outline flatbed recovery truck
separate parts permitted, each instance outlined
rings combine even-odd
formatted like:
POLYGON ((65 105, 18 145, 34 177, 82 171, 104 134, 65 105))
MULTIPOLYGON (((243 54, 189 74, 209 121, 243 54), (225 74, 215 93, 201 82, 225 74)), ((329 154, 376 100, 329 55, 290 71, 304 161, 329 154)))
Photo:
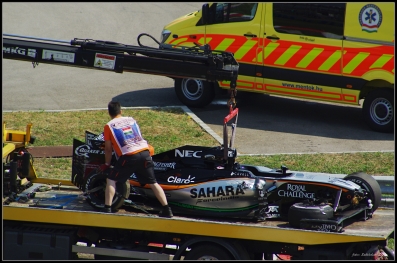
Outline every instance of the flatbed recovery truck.
MULTIPOLYGON (((3 123, 3 260, 65 260, 78 259, 81 254, 93 254, 95 259, 108 259, 193 260, 197 259, 244 260, 271 260, 276 255, 289 255, 290 259, 305 260, 333 259, 346 260, 381 259, 394 259, 394 252, 387 247, 387 239, 394 234, 394 209, 386 209, 378 208, 371 219, 367 221, 346 222, 342 233, 303 230, 291 228, 287 222, 269 220, 258 222, 240 220, 174 216, 173 218, 160 218, 154 213, 146 213, 133 206, 124 205, 117 213, 107 214, 98 212, 86 202, 83 192, 70 181, 37 177, 27 146, 34 141, 30 133, 31 124, 27 125, 26 131, 7 130, 3 123)), ((168 76, 200 78, 216 81, 222 79, 231 81, 231 102, 232 104, 238 65, 230 54, 224 53, 214 54, 207 50, 150 50, 106 41, 76 40, 70 44, 57 44, 52 41, 18 40, 3 37, 3 58, 30 61, 35 65, 39 62, 96 69, 111 70, 118 72, 127 71, 168 76)))

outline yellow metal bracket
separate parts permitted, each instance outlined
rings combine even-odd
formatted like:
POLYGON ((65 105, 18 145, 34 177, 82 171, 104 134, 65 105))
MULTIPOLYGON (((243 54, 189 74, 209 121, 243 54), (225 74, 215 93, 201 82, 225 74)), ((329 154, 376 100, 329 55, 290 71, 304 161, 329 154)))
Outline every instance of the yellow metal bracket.
MULTIPOLYGON (((30 122, 26 127, 26 131, 22 131, 16 130, 6 129, 6 125, 4 121, 3 124, 3 162, 6 157, 10 154, 17 149, 27 148, 31 140, 31 129, 32 125, 30 122)), ((29 173, 27 177, 22 179, 24 181, 28 180, 34 183, 60 184, 74 186, 73 183, 67 180, 52 179, 46 178, 38 178, 32 161, 30 161, 29 173)))
POLYGON ((18 148, 25 147, 27 147, 31 139, 31 128, 32 124, 30 122, 26 127, 26 131, 22 131, 16 130, 6 129, 6 124, 4 121, 2 130, 3 134, 3 158, 4 158, 13 151, 18 148))

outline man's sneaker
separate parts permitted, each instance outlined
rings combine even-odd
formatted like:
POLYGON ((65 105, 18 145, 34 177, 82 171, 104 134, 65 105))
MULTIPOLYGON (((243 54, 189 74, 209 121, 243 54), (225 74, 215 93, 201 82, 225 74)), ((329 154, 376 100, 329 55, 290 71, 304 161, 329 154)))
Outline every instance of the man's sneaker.
POLYGON ((102 210, 101 208, 99 212, 104 213, 112 213, 112 209, 109 207, 103 207, 102 210))
POLYGON ((173 215, 170 207, 169 206, 165 206, 159 213, 159 217, 164 217, 169 218, 173 217, 173 215))

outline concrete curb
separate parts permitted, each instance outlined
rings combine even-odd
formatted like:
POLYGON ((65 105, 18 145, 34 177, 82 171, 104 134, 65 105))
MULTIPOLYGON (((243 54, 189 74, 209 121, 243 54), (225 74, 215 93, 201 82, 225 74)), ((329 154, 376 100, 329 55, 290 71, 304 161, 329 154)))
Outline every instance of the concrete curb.
POLYGON ((184 106, 181 107, 185 112, 187 114, 199 125, 208 133, 221 144, 223 144, 223 139, 217 134, 207 125, 192 112, 188 107, 184 106))

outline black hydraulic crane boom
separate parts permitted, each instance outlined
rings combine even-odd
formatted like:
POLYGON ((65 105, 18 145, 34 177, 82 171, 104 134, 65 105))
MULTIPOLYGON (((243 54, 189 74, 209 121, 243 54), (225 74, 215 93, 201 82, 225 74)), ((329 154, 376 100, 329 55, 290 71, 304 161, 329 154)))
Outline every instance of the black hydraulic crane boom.
POLYGON ((70 41, 56 40, 32 37, 7 34, 3 34, 3 58, 17 60, 32 62, 34 67, 39 63, 43 63, 112 71, 119 73, 125 72, 131 72, 166 76, 176 78, 187 78, 200 79, 210 81, 230 81, 231 90, 235 90, 239 66, 232 53, 220 51, 212 51, 208 49, 192 48, 181 49, 175 48, 157 48, 127 45, 110 41, 95 40, 89 39, 80 39, 76 38, 70 41))

